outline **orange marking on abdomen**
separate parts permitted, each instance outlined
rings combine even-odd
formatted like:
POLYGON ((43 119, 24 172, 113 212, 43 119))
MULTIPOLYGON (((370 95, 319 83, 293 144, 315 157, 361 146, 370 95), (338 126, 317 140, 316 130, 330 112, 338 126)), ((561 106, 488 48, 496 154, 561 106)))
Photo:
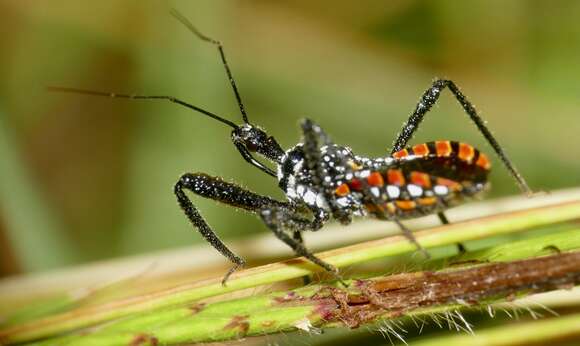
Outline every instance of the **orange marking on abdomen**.
POLYGON ((407 149, 403 149, 397 152, 393 153, 392 157, 398 159, 400 159, 409 155, 407 149))
POLYGON ((435 204, 437 200, 436 197, 423 197, 425 198, 421 198, 417 199, 417 202, 421 205, 426 206, 435 204))
POLYGON ((488 158, 485 154, 481 153, 480 154, 478 160, 476 161, 476 165, 481 167, 486 170, 488 170, 491 168, 491 164, 488 158))
POLYGON ((372 172, 367 178, 368 185, 381 187, 384 185, 384 181, 383 178, 380 173, 376 172, 372 172))
POLYGON ((436 180, 436 184, 445 186, 451 189, 451 190, 455 190, 459 188, 460 186, 461 185, 457 182, 449 179, 443 178, 437 178, 436 180))
POLYGON ((367 210, 368 211, 372 213, 378 211, 378 209, 376 205, 374 204, 368 203, 364 205, 367 210))
POLYGON ((451 145, 449 141, 437 141, 435 142, 436 150, 436 155, 440 157, 446 157, 451 155, 452 149, 451 145))
POLYGON ((416 145, 412 147, 414 154, 420 156, 427 156, 429 153, 429 149, 427 145, 423 143, 423 144, 416 145))
POLYGON ((389 184, 394 185, 401 186, 405 184, 405 179, 403 175, 401 170, 397 169, 389 169, 387 172, 387 180, 389 184))
POLYGON ((458 157, 462 160, 470 163, 473 158, 475 153, 474 149, 471 145, 464 143, 459 143, 458 157))
POLYGON ((415 208, 416 207, 416 203, 413 201, 400 200, 396 200, 395 203, 398 208, 402 210, 411 210, 415 208))
POLYGON ((340 197, 343 197, 349 194, 350 193, 350 189, 348 185, 346 184, 342 184, 335 189, 335 194, 340 197))
POLYGON ((422 187, 427 188, 431 187, 431 182, 430 178, 428 174, 417 171, 412 171, 410 174, 410 179, 411 183, 418 185, 422 187))

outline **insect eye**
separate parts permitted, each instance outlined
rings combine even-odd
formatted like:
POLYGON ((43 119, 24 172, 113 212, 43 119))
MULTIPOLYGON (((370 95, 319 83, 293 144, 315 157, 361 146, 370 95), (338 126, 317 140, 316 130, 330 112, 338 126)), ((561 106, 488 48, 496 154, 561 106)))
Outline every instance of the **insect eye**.
POLYGON ((258 144, 253 141, 246 141, 245 144, 246 148, 250 151, 252 152, 256 152, 258 149, 258 144))

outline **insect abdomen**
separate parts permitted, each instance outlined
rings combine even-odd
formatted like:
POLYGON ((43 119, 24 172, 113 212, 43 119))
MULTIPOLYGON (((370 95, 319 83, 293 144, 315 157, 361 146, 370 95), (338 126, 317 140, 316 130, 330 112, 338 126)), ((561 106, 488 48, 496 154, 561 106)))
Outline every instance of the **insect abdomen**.
POLYGON ((377 170, 359 171, 354 178, 338 187, 336 191, 337 196, 344 196, 351 193, 358 194, 367 211, 380 218, 409 218, 429 214, 446 209, 461 202, 464 197, 470 197, 482 191, 487 185, 487 175, 491 166, 486 156, 468 144, 448 141, 437 141, 420 144, 397 152, 392 156, 395 160, 388 165, 377 170))

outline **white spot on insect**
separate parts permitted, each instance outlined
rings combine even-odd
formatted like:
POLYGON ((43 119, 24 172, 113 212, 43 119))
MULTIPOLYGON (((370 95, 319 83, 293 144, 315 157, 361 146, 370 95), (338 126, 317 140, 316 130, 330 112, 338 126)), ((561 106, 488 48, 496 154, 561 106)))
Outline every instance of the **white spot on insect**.
POLYGON ((336 201, 337 204, 342 207, 347 207, 349 204, 349 199, 346 197, 340 197, 342 198, 337 198, 336 201))
POLYGON ((289 198, 294 198, 298 197, 298 195, 295 190, 296 184, 296 180, 294 176, 289 176, 288 178, 287 185, 287 189, 286 193, 289 198))
POLYGON ((407 189, 411 197, 418 197, 422 196, 423 192, 423 190, 420 186, 413 184, 408 184, 407 187, 407 189))
POLYGON ((316 197, 316 204, 319 208, 328 209, 328 205, 326 201, 326 200, 323 195, 319 193, 316 197))
POLYGON ((400 195, 400 190, 397 186, 391 185, 387 185, 387 187, 386 188, 388 197, 392 199, 397 199, 400 195))
POLYGON ((296 189, 296 194, 299 196, 303 196, 304 194, 306 189, 305 188, 303 185, 299 185, 296 189))
POLYGON ((449 191, 447 187, 443 185, 436 185, 433 190, 434 190, 435 194, 442 196, 447 195, 449 191))
POLYGON ((370 190, 371 194, 376 197, 380 197, 380 191, 378 187, 371 187, 370 190))
POLYGON ((293 168, 293 170, 294 174, 298 174, 302 169, 304 161, 302 160, 298 160, 300 161, 293 161, 295 164, 293 168))
POLYGON ((310 190, 308 190, 303 196, 303 198, 304 202, 310 205, 314 205, 316 203, 317 195, 317 194, 310 190))

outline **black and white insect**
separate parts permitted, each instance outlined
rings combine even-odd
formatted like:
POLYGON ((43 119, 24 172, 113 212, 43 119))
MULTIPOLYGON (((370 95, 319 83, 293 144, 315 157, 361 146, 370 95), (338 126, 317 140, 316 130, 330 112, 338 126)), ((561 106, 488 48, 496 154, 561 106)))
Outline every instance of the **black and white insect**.
POLYGON ((201 33, 189 21, 176 11, 171 14, 200 39, 216 45, 241 113, 242 121, 239 125, 213 113, 170 96, 119 94, 52 86, 53 90, 119 98, 167 100, 197 111, 232 128, 230 139, 246 161, 276 180, 288 199, 283 201, 254 193, 236 184, 202 173, 187 173, 182 175, 174 186, 174 192, 180 206, 193 225, 212 246, 235 265, 224 276, 222 283, 225 284, 231 274, 246 262, 226 246, 201 215, 185 192, 189 191, 195 195, 210 199, 257 214, 271 231, 298 255, 304 257, 340 279, 337 268, 317 257, 306 248, 302 239, 302 232, 319 230, 332 218, 347 226, 355 216, 371 216, 396 223, 407 238, 426 254, 409 229, 400 220, 432 214, 437 214, 443 223, 448 223, 443 211, 478 194, 488 188, 487 177, 491 166, 487 156, 468 144, 447 140, 424 143, 405 148, 427 113, 437 101, 442 90, 449 89, 524 192, 531 195, 530 188, 511 162, 472 105, 452 81, 437 79, 425 92, 394 142, 390 155, 378 158, 368 158, 354 154, 349 147, 335 144, 319 125, 308 119, 301 121, 302 141, 286 151, 263 129, 249 121, 221 43, 201 33), (257 156, 269 161, 275 169, 258 160, 257 156))

